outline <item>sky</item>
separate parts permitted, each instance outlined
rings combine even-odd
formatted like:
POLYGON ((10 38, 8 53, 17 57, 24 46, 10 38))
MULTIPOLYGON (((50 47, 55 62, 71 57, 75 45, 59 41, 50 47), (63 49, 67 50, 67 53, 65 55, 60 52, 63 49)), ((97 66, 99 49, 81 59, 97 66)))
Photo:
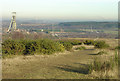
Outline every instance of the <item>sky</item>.
POLYGON ((42 20, 46 19, 51 20, 60 20, 81 21, 113 21, 118 19, 118 1, 120 0, 0 0, 2 4, 1 6, 0 4, 1 9, 0 14, 4 20, 4 18, 6 18, 10 19, 12 14, 10 13, 12 12, 16 12, 17 19, 38 19, 42 20))

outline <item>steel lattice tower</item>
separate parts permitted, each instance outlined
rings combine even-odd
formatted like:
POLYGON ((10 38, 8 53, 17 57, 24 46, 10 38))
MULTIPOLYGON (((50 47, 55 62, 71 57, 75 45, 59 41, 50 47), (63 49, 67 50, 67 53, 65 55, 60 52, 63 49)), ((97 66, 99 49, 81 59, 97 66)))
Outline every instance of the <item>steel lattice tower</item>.
POLYGON ((11 31, 15 31, 16 29, 16 12, 12 12, 12 18, 11 22, 9 26, 8 32, 11 31))

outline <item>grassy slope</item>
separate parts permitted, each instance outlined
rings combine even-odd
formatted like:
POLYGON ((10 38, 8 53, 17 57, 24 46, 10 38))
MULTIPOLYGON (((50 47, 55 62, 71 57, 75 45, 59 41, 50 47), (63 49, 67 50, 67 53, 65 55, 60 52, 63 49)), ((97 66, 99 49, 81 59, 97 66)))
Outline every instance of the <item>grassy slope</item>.
POLYGON ((70 53, 64 54, 60 54, 59 56, 51 55, 50 57, 48 56, 43 56, 41 59, 41 56, 39 56, 33 57, 35 56, 29 57, 25 57, 27 58, 22 57, 13 59, 4 60, 3 63, 3 78, 32 78, 37 79, 35 78, 50 79, 54 78, 59 79, 66 79, 70 78, 68 79, 85 78, 89 78, 84 76, 87 76, 88 72, 87 68, 86 70, 86 65, 92 57, 94 55, 89 55, 94 51, 92 50, 87 50, 85 51, 78 51, 70 53))
MULTIPOLYGON (((88 49, 90 50, 86 50, 71 52, 72 53, 67 52, 64 54, 58 54, 50 55, 43 56, 45 55, 37 56, 31 56, 23 57, 23 56, 12 59, 4 59, 3 62, 3 78, 11 78, 32 79, 80 79, 93 78, 92 76, 90 77, 88 73, 88 69, 86 69, 88 63, 90 63, 94 57, 98 56, 96 55, 94 50, 92 50, 88 49)), ((100 40, 104 40, 112 46, 116 46, 117 44, 117 40, 111 39, 113 40, 102 39, 100 40)))

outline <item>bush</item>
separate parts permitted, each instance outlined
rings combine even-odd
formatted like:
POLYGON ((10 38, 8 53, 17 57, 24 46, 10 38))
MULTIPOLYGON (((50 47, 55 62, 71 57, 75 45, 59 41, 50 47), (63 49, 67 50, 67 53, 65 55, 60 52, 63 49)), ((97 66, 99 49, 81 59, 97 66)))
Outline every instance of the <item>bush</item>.
POLYGON ((79 47, 77 47, 76 50, 82 50, 87 49, 83 46, 79 47))
POLYGON ((73 45, 69 42, 65 41, 67 42, 63 41, 65 42, 61 42, 62 45, 63 43, 63 45, 67 51, 70 51, 72 49, 73 45))
POLYGON ((46 40, 42 40, 41 39, 40 46, 42 49, 40 50, 38 50, 44 54, 50 54, 61 51, 64 51, 64 46, 58 42, 56 42, 52 40, 44 39, 46 40))
POLYGON ((81 41, 77 40, 61 40, 59 41, 62 45, 63 43, 63 45, 67 51, 70 51, 74 45, 81 45, 83 43, 81 41))
POLYGON ((31 54, 33 55, 38 49, 39 47, 37 42, 32 40, 29 40, 24 42, 25 48, 25 50, 23 52, 24 55, 31 54))
POLYGON ((4 54, 6 57, 6 53, 8 55, 14 54, 12 55, 18 54, 22 54, 22 53, 25 48, 25 46, 22 42, 21 44, 22 41, 12 40, 5 40, 2 44, 2 53, 4 58, 4 54))
POLYGON ((83 43, 81 41, 77 40, 61 40, 58 42, 64 43, 65 42, 69 43, 73 45, 81 45, 83 43))
POLYGON ((85 45, 94 45, 95 43, 95 41, 93 40, 87 40, 83 42, 85 45))
POLYGON ((51 54, 57 52, 63 52, 65 48, 68 50, 71 48, 69 44, 65 43, 64 42, 64 46, 58 42, 56 42, 52 40, 46 39, 42 39, 44 40, 5 40, 2 44, 2 48, 3 58, 4 56, 7 57, 5 56, 16 55, 20 54, 23 55, 29 55, 27 54, 32 55, 36 53, 45 54, 51 54))
POLYGON ((95 46, 95 48, 100 48, 101 49, 108 48, 110 46, 104 42, 106 41, 96 41, 95 46))
POLYGON ((72 41, 68 41, 73 45, 81 45, 83 43, 81 41, 77 40, 70 40, 72 41))

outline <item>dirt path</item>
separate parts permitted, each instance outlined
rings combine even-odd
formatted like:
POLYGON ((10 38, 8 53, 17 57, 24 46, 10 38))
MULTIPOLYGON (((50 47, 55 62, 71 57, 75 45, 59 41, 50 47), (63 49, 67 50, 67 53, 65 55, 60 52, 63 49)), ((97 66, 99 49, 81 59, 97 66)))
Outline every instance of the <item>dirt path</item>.
POLYGON ((87 65, 91 61, 93 56, 95 56, 94 54, 94 50, 90 49, 86 50, 78 51, 75 51, 70 53, 57 55, 44 56, 40 56, 24 57, 12 59, 3 60, 3 78, 11 78, 24 79, 28 78, 26 79, 84 79, 91 78, 88 76, 88 72, 87 65))

